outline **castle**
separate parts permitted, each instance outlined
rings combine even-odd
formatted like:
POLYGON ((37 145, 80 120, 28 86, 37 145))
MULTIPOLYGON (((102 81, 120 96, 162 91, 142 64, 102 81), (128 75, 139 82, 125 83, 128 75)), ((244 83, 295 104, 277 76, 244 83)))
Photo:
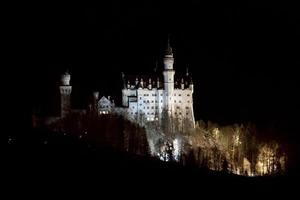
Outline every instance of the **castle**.
MULTIPOLYGON (((174 61, 173 52, 169 40, 163 57, 164 69, 162 74, 163 78, 158 75, 150 77, 141 76, 139 79, 136 75, 135 80, 131 80, 130 77, 123 74, 123 81, 124 83, 122 91, 122 107, 115 107, 114 102, 109 98, 103 97, 99 100, 99 92, 93 92, 94 102, 89 106, 89 110, 94 110, 99 114, 108 114, 112 112, 121 113, 129 119, 137 122, 140 121, 161 121, 165 113, 169 118, 176 119, 182 122, 188 122, 195 128, 195 123, 193 107, 193 94, 194 88, 193 83, 188 71, 185 76, 178 78, 175 82, 175 71, 173 67, 174 61)), ((70 103, 70 98, 72 90, 72 86, 70 84, 71 77, 69 73, 65 73, 61 78, 60 95, 61 93, 61 117, 65 117, 70 110, 71 112, 70 103)))
POLYGON ((127 108, 127 114, 129 118, 139 120, 141 117, 148 121, 161 120, 164 111, 171 117, 181 121, 187 119, 195 126, 193 107, 193 82, 187 71, 186 77, 181 77, 180 82, 176 81, 174 82, 175 71, 173 67, 174 61, 173 52, 168 39, 168 44, 164 54, 163 63, 164 63, 163 78, 162 83, 158 75, 157 77, 138 78, 137 76, 135 80, 127 80, 127 84, 124 84, 124 88, 122 90, 122 106, 127 108))

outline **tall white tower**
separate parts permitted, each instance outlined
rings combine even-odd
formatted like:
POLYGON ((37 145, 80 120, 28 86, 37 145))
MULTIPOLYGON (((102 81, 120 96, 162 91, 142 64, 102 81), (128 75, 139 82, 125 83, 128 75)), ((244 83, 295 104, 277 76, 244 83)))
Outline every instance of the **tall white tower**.
POLYGON ((60 88, 61 100, 61 117, 64 117, 70 112, 71 108, 71 98, 72 86, 70 84, 71 75, 67 72, 61 76, 61 84, 60 88))
POLYGON ((164 59, 163 57, 164 67, 163 75, 164 77, 164 99, 165 107, 169 113, 170 115, 172 107, 171 104, 174 88, 174 78, 175 72, 173 68, 174 61, 172 49, 170 45, 170 41, 168 37, 168 39, 167 48, 165 52, 164 59))

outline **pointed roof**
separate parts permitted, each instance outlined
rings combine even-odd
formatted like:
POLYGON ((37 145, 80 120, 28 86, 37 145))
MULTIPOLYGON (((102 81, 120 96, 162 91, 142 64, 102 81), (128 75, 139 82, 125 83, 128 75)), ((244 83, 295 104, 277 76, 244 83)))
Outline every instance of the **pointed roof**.
POLYGON ((165 51, 165 55, 173 55, 172 46, 171 48, 170 42, 170 38, 168 35, 167 47, 165 51))

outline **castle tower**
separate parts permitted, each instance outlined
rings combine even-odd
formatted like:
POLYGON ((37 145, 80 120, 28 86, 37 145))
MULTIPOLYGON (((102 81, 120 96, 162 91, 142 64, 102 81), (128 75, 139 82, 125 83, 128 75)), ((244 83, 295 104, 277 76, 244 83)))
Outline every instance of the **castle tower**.
POLYGON ((93 103, 92 101, 93 105, 93 108, 91 108, 95 111, 94 112, 98 114, 98 106, 99 96, 99 92, 98 91, 94 91, 93 94, 93 103))
POLYGON ((70 112, 71 108, 71 103, 70 99, 72 90, 72 86, 70 84, 71 75, 67 72, 61 76, 61 84, 60 88, 61 100, 61 117, 64 117, 70 112))
POLYGON ((163 57, 164 69, 163 73, 164 79, 164 94, 165 100, 164 98, 165 107, 168 111, 170 114, 171 110, 171 104, 174 88, 174 78, 175 72, 173 68, 174 61, 172 49, 170 45, 170 41, 168 37, 167 49, 166 47, 164 58, 163 57))

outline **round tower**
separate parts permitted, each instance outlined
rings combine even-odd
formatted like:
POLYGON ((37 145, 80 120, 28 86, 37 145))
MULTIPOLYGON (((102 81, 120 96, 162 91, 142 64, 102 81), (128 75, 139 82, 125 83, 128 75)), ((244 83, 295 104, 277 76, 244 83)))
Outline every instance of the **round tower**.
POLYGON ((70 85, 71 75, 67 72, 61 76, 60 94, 61 96, 61 117, 65 117, 70 111, 71 109, 71 98, 72 86, 70 85))
POLYGON ((167 110, 170 111, 171 107, 171 103, 174 89, 174 78, 175 72, 173 68, 174 61, 172 49, 170 45, 170 41, 168 37, 167 49, 166 47, 165 54, 163 59, 164 65, 164 69, 163 73, 164 79, 164 87, 165 105, 167 110))

